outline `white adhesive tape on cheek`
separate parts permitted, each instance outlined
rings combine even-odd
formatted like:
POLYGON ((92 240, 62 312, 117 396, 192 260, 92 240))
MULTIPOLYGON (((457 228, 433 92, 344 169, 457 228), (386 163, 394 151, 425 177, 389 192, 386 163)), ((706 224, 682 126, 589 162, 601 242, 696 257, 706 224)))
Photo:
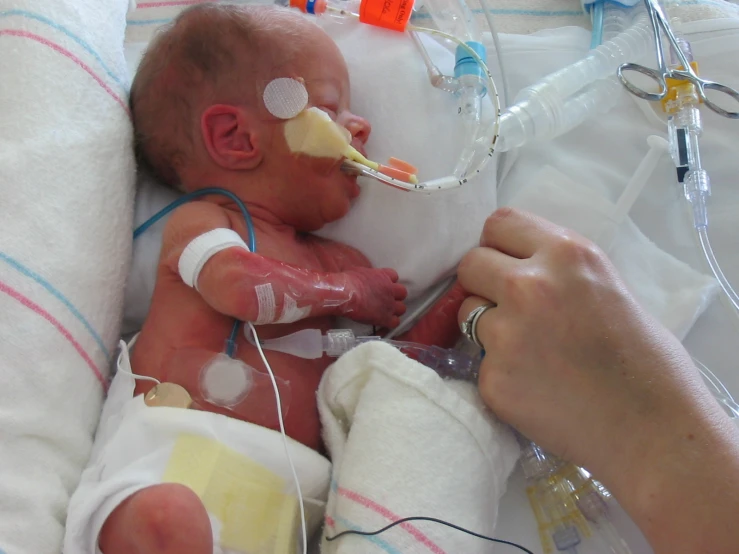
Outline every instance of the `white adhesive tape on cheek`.
POLYGON ((191 241, 183 251, 179 259, 178 266, 179 273, 185 284, 198 290, 197 284, 199 275, 206 263, 216 254, 228 248, 237 247, 250 251, 243 239, 232 229, 217 228, 200 235, 191 241))
POLYGON ((267 84, 263 93, 263 99, 266 109, 274 116, 280 119, 290 119, 296 116, 305 109, 308 103, 309 97, 308 93, 304 85, 298 80, 291 78, 277 78, 267 84))

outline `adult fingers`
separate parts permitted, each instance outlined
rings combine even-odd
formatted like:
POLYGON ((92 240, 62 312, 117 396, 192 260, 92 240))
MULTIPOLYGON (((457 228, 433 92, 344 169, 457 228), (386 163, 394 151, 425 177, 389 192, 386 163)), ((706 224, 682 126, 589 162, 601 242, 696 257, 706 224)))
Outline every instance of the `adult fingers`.
POLYGON ((500 208, 486 220, 481 237, 480 245, 496 249, 515 258, 524 259, 532 257, 537 250, 550 243, 563 233, 564 229, 548 221, 530 213, 510 208, 500 208))
POLYGON ((469 251, 460 262, 457 272, 458 280, 465 291, 488 299, 498 304, 504 302, 504 284, 513 272, 514 268, 522 262, 492 248, 479 247, 469 251))

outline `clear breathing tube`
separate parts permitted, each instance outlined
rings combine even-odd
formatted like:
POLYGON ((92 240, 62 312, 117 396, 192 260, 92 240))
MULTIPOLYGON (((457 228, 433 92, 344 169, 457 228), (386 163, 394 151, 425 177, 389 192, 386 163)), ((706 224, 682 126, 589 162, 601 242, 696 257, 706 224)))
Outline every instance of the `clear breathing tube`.
MULTIPOLYGON (((640 6, 632 9, 636 15, 630 28, 621 32, 610 40, 590 52, 581 60, 544 78, 539 82, 522 90, 516 98, 515 102, 501 117, 498 151, 506 151, 534 142, 552 139, 574 128, 592 114, 609 110, 619 98, 619 91, 615 85, 615 76, 618 66, 630 60, 639 59, 646 51, 652 39, 652 29, 647 15, 640 6)), ((627 22, 625 17, 614 17, 609 23, 609 34, 615 31, 614 26, 627 22)))

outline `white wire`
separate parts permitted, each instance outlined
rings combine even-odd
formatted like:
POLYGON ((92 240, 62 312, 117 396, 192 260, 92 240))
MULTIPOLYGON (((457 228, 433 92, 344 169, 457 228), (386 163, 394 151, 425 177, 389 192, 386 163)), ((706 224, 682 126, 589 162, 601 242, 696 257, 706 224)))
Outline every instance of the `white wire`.
POLYGON ((139 380, 150 381, 154 382, 158 385, 162 384, 158 379, 148 376, 144 376, 136 374, 126 369, 119 367, 118 370, 133 377, 134 379, 139 380))
POLYGON ((246 322, 254 336, 256 346, 270 377, 276 399, 279 424, 286 456, 292 473, 299 501, 301 519, 303 554, 307 554, 307 529, 305 512, 303 504, 303 497, 299 481, 292 458, 290 454, 285 430, 281 405, 281 400, 276 380, 272 369, 268 362, 261 346, 259 338, 255 329, 251 322, 246 322))
POLYGON ((489 5, 487 0, 479 0, 485 18, 490 31, 496 52, 496 56, 498 61, 501 77, 506 106, 508 106, 512 103, 511 92, 508 85, 507 76, 503 59, 501 46, 499 40, 499 34, 495 25, 489 5))
POLYGON ((144 376, 133 373, 131 370, 123 367, 121 357, 124 356, 130 367, 129 347, 132 348, 138 338, 139 334, 137 333, 130 342, 128 345, 122 340, 119 341, 119 347, 121 351, 117 363, 117 371, 122 372, 131 376, 136 380, 150 381, 154 382, 158 385, 162 383, 158 379, 148 376, 144 376))

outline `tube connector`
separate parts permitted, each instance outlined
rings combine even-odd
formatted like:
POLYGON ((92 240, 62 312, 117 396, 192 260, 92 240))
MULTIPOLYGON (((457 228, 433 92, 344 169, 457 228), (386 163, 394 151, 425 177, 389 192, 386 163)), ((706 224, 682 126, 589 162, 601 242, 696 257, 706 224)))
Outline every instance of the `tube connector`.
POLYGON ((328 331, 322 338, 322 347, 327 356, 332 357, 339 357, 353 348, 358 345, 359 341, 350 329, 333 329, 328 331))
POLYGON ((684 192, 686 199, 690 202, 692 209, 695 229, 705 228, 708 226, 707 203, 707 197, 710 196, 710 178, 705 170, 701 169, 700 170, 690 171, 687 173, 684 181, 684 192))

